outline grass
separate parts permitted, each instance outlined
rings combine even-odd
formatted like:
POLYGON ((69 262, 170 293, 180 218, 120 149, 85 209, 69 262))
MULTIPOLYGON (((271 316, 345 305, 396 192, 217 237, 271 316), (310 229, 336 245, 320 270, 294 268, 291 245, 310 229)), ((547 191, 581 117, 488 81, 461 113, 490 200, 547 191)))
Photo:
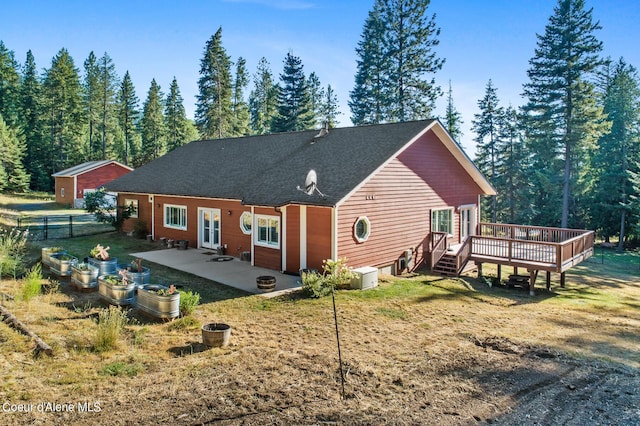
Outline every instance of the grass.
MULTIPOLYGON (((579 368, 605 361, 636 372, 640 367, 640 338, 636 332, 640 322, 640 291, 638 275, 614 265, 586 262, 568 272, 566 289, 560 288, 555 277, 551 292, 539 282, 536 296, 530 297, 527 291, 483 284, 471 274, 455 280, 427 274, 398 277, 381 277, 379 287, 365 291, 337 290, 336 302, 349 399, 340 401, 335 330, 331 297, 310 300, 297 293, 266 299, 156 264, 149 264, 153 282, 183 285, 182 290, 200 294, 200 303, 191 315, 170 322, 154 321, 135 312, 108 308, 95 293, 77 292, 64 280, 58 293, 34 298, 29 304, 7 300, 1 302, 54 348, 55 357, 33 360, 31 341, 0 322, 0 358, 12 364, 0 372, 0 399, 14 402, 32 399, 51 401, 100 400, 104 413, 90 419, 52 417, 28 418, 45 424, 60 421, 113 421, 146 423, 175 423, 183 412, 190 423, 213 422, 217 419, 237 418, 252 422, 251 412, 290 416, 290 423, 340 422, 348 412, 362 417, 361 422, 376 423, 373 416, 421 415, 433 423, 438 421, 429 413, 459 412, 459 422, 478 413, 468 411, 485 403, 487 412, 495 412, 512 400, 506 391, 526 371, 539 378, 559 373, 532 356, 516 356, 479 346, 477 342, 495 342, 524 351, 548 350, 568 354, 588 363, 579 368), (226 348, 206 348, 201 344, 200 325, 209 322, 225 322, 232 326, 231 345, 226 348), (495 384, 494 380, 503 373, 510 379, 495 384), (105 330, 101 331, 96 319, 101 317, 105 330), (435 401, 424 409, 425 401, 435 401), (310 417, 295 417, 308 412, 310 417)), ((81 259, 98 243, 111 247, 110 253, 122 263, 134 260, 130 253, 158 248, 151 242, 111 233, 55 242, 81 259)), ((0 281, 0 291, 12 293, 19 281, 0 281)), ((39 257, 39 245, 27 254, 33 262, 39 257)), ((484 274, 495 275, 495 268, 485 265, 484 274)), ((627 257, 611 256, 611 262, 625 262, 627 257)), ((503 267, 503 280, 510 271, 503 267)))

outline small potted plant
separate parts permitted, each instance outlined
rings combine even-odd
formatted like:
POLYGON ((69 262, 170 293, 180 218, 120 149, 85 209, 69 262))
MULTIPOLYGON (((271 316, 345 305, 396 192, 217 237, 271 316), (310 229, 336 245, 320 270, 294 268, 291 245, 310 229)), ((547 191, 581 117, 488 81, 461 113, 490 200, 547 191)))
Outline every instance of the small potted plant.
POLYGON ((97 280, 99 271, 97 267, 84 262, 80 262, 73 265, 72 270, 71 280, 72 284, 81 289, 96 288, 98 284, 97 280))
POLYGON ((118 271, 125 269, 127 273, 128 280, 134 282, 138 286, 150 283, 150 269, 142 266, 142 258, 136 258, 131 264, 125 265, 118 265, 118 271))
POLYGON ((78 259, 71 255, 64 252, 59 252, 50 255, 51 263, 50 267, 52 272, 56 275, 60 277, 66 277, 71 276, 72 270, 72 266, 77 263, 78 259))
POLYGON ((52 261, 50 256, 53 254, 58 253, 63 253, 64 249, 61 247, 43 247, 41 250, 41 261, 42 265, 47 267, 51 267, 52 261))
POLYGON ((99 275, 111 275, 116 274, 117 258, 111 258, 108 252, 111 247, 104 247, 98 243, 90 252, 90 257, 88 258, 88 262, 99 269, 99 275))
POLYGON ((129 305, 134 303, 135 299, 135 291, 136 287, 135 283, 129 281, 127 277, 126 271, 121 271, 118 275, 110 274, 102 275, 98 276, 98 285, 100 296, 109 303, 117 305, 129 305))
POLYGON ((156 318, 165 319, 169 319, 178 317, 180 310, 180 294, 174 285, 166 286, 159 284, 144 284, 138 288, 138 293, 136 301, 136 305, 139 309, 156 318))

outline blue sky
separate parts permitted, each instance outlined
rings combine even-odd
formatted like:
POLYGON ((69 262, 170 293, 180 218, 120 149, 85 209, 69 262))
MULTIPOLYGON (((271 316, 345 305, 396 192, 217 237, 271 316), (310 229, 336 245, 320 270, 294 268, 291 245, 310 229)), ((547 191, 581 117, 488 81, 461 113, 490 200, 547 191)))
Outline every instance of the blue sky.
MULTIPOLYGON (((375 0, 212 0, 166 1, 115 0, 98 2, 82 0, 9 0, 2 3, 0 22, 0 38, 22 64, 30 48, 40 69, 48 68, 54 55, 63 47, 67 48, 81 71, 83 63, 92 49, 99 58, 106 51, 113 60, 120 78, 129 70, 142 105, 153 77, 165 92, 174 76, 178 81, 188 115, 193 118, 199 67, 206 41, 222 26, 223 45, 234 61, 241 56, 247 60, 248 71, 253 75, 259 58, 266 57, 277 76, 282 70, 283 59, 289 50, 301 58, 306 72, 316 71, 324 87, 330 83, 338 95, 341 113, 339 126, 351 126, 347 103, 356 70, 355 47, 360 39, 363 23, 375 0)), ((542 34, 557 0, 431 0, 429 11, 436 14, 436 23, 441 28, 440 43, 436 52, 447 61, 435 78, 445 92, 451 79, 454 103, 464 120, 462 142, 469 154, 474 155, 473 134, 469 128, 488 81, 492 78, 502 104, 521 105, 522 84, 527 81, 526 71, 536 45, 536 33, 542 34)), ((604 44, 604 54, 616 59, 623 55, 628 63, 640 68, 640 3, 636 0, 586 0, 587 7, 594 7, 594 17, 604 27, 596 35, 604 44)), ((444 98, 439 102, 436 114, 444 114, 444 98)))

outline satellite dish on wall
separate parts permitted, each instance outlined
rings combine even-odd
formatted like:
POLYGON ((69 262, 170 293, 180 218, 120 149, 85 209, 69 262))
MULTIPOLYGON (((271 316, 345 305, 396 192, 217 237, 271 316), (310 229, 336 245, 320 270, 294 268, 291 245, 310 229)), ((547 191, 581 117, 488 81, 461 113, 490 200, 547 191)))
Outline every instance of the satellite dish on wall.
POLYGON ((324 199, 325 195, 317 189, 317 175, 315 170, 311 169, 308 173, 305 180, 305 184, 304 188, 297 186, 297 189, 305 193, 310 196, 316 191, 324 199))

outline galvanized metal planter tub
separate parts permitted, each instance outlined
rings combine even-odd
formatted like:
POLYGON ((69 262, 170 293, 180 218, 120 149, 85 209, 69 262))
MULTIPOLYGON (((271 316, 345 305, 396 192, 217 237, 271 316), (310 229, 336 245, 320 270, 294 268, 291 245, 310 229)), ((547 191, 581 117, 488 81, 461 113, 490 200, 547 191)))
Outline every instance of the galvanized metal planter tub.
POLYGON ((80 263, 73 266, 72 269, 71 282, 77 287, 83 289, 96 288, 98 285, 97 279, 98 277, 99 269, 92 265, 84 263, 80 263))
POLYGON ((168 295, 163 295, 157 294, 157 290, 168 290, 168 287, 158 284, 146 284, 139 287, 137 292, 136 305, 139 309, 156 318, 165 319, 175 318, 179 316, 180 302, 180 293, 176 291, 172 294, 168 295))
POLYGON ((150 269, 142 266, 142 272, 131 270, 131 267, 128 265, 118 265, 117 269, 119 274, 121 270, 127 270, 127 278, 129 282, 134 282, 138 287, 144 284, 150 284, 150 269))
POLYGON ((119 305, 129 305, 135 303, 135 291, 136 287, 135 283, 128 283, 124 286, 119 280, 117 285, 106 279, 112 277, 119 278, 112 274, 98 275, 98 287, 100 296, 106 301, 112 304, 119 305))
POLYGON ((206 346, 215 347, 224 347, 228 345, 230 339, 231 329, 230 325, 222 323, 209 323, 202 326, 202 334, 203 342, 206 346))
POLYGON ((88 259, 88 263, 98 268, 99 272, 98 276, 116 274, 117 270, 117 258, 112 258, 108 260, 102 260, 90 257, 88 259))
POLYGON ((60 247, 43 247, 41 250, 41 261, 42 265, 47 267, 51 267, 51 255, 57 253, 66 253, 66 251, 60 247))
POLYGON ((72 272, 72 266, 78 262, 78 259, 65 253, 54 253, 49 256, 51 261, 51 265, 50 266, 51 272, 60 277, 67 277, 71 276, 72 272))

